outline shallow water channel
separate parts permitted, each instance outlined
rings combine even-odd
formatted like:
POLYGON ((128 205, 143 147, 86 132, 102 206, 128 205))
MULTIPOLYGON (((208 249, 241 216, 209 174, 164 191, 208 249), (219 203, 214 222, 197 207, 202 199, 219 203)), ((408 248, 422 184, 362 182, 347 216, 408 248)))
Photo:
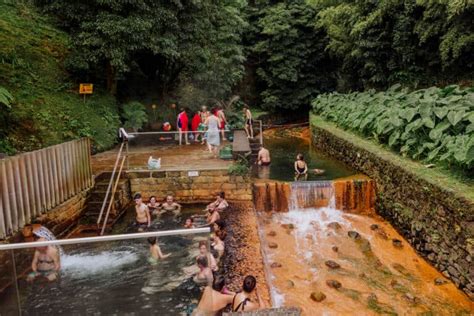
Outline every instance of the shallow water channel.
MULTIPOLYGON (((209 233, 193 235, 160 237, 158 241, 163 253, 171 253, 171 256, 157 263, 149 262, 149 248, 146 239, 139 239, 78 245, 63 246, 65 255, 61 259, 61 275, 59 281, 50 283, 40 282, 29 284, 22 278, 18 283, 22 315, 84 315, 88 314, 101 315, 119 314, 124 315, 177 315, 189 312, 198 301, 201 289, 192 281, 192 274, 197 271, 195 259, 198 253, 198 242, 209 239, 209 233)), ((153 230, 165 230, 182 228, 182 223, 187 215, 198 213, 201 207, 184 209, 181 219, 176 219, 172 216, 165 216, 153 221, 153 230)), ((134 211, 133 206, 114 228, 114 234, 134 231, 127 226, 133 221, 134 211)), ((0 315, 9 314, 0 307, 0 315)), ((32 249, 26 249, 27 254, 33 254, 32 249)))
MULTIPOLYGON (((467 296, 422 258, 416 252, 391 225, 368 209, 367 215, 346 213, 335 208, 335 197, 333 192, 328 206, 318 207, 317 198, 320 194, 322 177, 313 177, 310 182, 291 185, 289 212, 258 212, 259 228, 270 284, 273 306, 299 306, 306 315, 473 315, 474 306, 467 296)), ((296 133, 277 133, 266 135, 265 145, 272 151, 272 165, 267 178, 292 181, 287 170, 295 151, 306 152, 311 159, 308 164, 316 168, 326 169, 325 179, 331 179, 350 176, 355 173, 311 149, 308 138, 302 138, 296 133)))

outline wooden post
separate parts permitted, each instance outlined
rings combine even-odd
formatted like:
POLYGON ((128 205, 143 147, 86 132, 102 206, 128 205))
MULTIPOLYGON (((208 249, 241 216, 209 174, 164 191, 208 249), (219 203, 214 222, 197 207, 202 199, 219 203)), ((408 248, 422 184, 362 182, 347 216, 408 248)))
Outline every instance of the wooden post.
POLYGON ((4 161, 0 159, 0 238, 4 239, 7 235, 7 225, 4 213, 8 211, 3 207, 4 203, 5 205, 3 191, 4 193, 4 187, 6 187, 6 183, 4 183, 4 178, 3 176, 5 175, 3 165, 4 167, 4 161))

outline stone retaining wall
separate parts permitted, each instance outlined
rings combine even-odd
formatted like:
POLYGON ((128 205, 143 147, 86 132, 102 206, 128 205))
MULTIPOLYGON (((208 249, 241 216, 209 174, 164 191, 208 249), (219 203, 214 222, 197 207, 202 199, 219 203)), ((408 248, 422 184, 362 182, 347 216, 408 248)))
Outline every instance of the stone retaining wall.
MULTIPOLYGON (((464 190, 466 196, 462 195, 462 190, 449 189, 436 183, 433 179, 423 176, 423 169, 419 173, 414 172, 412 166, 414 162, 404 159, 378 146, 374 149, 374 144, 352 134, 339 129, 332 124, 320 120, 313 117, 312 126, 313 143, 316 147, 375 180, 377 184, 377 195, 376 208, 377 212, 390 222, 413 246, 416 250, 474 300, 474 202, 467 197, 469 189, 464 190)), ((419 168, 425 168, 420 164, 419 168)))
POLYGON ((199 174, 190 174, 189 171, 155 171, 151 172, 147 171, 131 172, 128 173, 130 181, 132 193, 140 192, 146 200, 153 195, 160 199, 164 198, 167 195, 174 195, 179 202, 186 203, 197 203, 208 202, 214 199, 217 192, 224 191, 226 195, 226 199, 231 202, 243 202, 252 201, 252 189, 250 179, 240 176, 229 175, 227 170, 205 170, 196 172, 199 174))

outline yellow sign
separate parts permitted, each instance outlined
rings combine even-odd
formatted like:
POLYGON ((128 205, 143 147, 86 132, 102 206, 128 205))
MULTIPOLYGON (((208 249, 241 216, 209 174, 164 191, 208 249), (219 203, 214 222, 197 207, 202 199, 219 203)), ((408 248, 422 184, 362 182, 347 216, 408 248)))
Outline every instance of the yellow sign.
POLYGON ((79 94, 92 94, 93 92, 93 84, 87 83, 81 83, 79 89, 79 94))

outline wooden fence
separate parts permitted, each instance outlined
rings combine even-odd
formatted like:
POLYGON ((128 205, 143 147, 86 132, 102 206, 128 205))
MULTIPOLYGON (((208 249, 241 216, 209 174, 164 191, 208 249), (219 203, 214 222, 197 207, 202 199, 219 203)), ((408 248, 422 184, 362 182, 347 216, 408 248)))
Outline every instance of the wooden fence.
POLYGON ((90 142, 88 138, 81 139, 72 141, 0 160, 0 238, 4 238, 21 228, 37 216, 59 205, 81 191, 91 188, 93 184, 90 157, 90 142))

